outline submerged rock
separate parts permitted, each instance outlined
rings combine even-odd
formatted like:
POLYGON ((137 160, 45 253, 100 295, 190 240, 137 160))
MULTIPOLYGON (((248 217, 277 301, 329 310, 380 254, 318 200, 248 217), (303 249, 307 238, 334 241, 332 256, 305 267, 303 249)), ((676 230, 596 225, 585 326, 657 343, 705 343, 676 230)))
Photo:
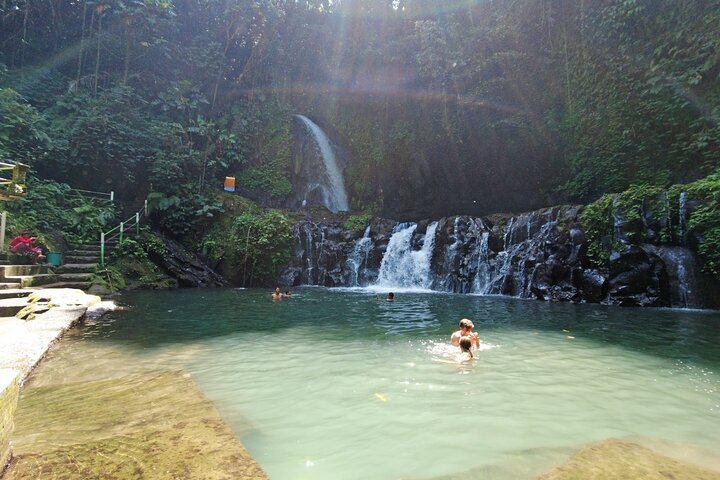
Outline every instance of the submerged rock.
POLYGON ((581 451, 569 459, 567 463, 538 478, 538 480, 626 480, 630 479, 659 480, 677 479, 688 480, 720 480, 720 472, 710 470, 661 455, 649 449, 636 444, 614 439, 606 441, 593 445, 581 451))
POLYGON ((23 393, 16 417, 16 432, 13 440, 15 457, 4 479, 9 480, 36 478, 61 478, 69 480, 110 479, 178 479, 201 478, 211 480, 229 479, 250 480, 267 480, 267 476, 244 448, 228 426, 222 421, 214 407, 200 392, 189 377, 180 373, 169 372, 57 386, 32 388, 23 393))

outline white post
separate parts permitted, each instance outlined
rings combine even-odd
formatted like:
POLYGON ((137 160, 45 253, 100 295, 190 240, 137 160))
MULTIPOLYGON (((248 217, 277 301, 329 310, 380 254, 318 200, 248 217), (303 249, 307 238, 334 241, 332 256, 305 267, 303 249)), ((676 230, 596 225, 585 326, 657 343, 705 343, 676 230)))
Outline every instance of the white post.
POLYGON ((105 233, 101 231, 101 241, 100 239, 101 244, 100 246, 101 252, 100 250, 101 258, 101 266, 105 265, 104 257, 105 251, 105 233))
POLYGON ((114 200, 114 191, 111 191, 110 194, 110 201, 113 202, 114 200))
POLYGON ((139 223, 140 219, 139 216, 139 212, 136 212, 135 216, 136 226, 136 235, 140 236, 139 235, 139 223))
POLYGON ((5 242, 6 228, 7 212, 2 212, 1 216, 0 217, 0 251, 4 252, 5 250, 5 242))
POLYGON ((148 203, 147 199, 145 199, 144 204, 144 215, 147 216, 148 214, 148 203))

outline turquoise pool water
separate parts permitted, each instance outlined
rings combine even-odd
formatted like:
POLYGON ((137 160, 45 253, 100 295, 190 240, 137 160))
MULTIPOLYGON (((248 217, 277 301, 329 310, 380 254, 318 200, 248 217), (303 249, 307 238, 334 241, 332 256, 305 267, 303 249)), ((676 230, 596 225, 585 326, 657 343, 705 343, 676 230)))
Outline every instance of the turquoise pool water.
POLYGON ((122 308, 76 330, 35 375, 34 385, 117 377, 141 370, 183 369, 189 372, 273 480, 481 478, 506 479, 532 478, 558 464, 583 446, 612 437, 632 439, 659 451, 719 469, 720 445, 720 313, 676 310, 647 310, 546 303, 496 297, 402 292, 391 304, 373 292, 310 288, 299 289, 291 299, 273 301, 265 290, 189 290, 127 294, 118 301, 122 308), (436 362, 452 355, 446 343, 461 317, 472 318, 483 343, 475 361, 463 366, 436 362))

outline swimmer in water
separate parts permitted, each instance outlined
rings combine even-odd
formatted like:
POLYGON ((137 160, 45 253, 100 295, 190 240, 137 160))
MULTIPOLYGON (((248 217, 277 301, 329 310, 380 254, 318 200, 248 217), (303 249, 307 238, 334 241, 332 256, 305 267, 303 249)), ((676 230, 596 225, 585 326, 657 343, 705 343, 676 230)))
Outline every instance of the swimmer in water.
POLYGON ((387 297, 386 301, 391 302, 395 301, 394 300, 394 294, 393 292, 389 292, 387 297))
POLYGON ((458 342, 458 346, 460 347, 460 352, 450 357, 452 360, 445 358, 432 358, 432 361, 439 363, 453 364, 455 365, 468 363, 475 358, 472 352, 472 346, 473 344, 472 337, 468 336, 461 336, 458 342))
POLYGON ((472 345, 476 348, 479 348, 479 334, 475 332, 472 332, 474 325, 472 321, 466 318, 462 318, 459 323, 460 329, 451 335, 450 343, 455 346, 460 346, 460 339, 464 336, 469 336, 472 341, 472 345))
POLYGON ((471 350, 473 343, 471 336, 462 336, 459 341, 461 352, 457 357, 458 363, 464 363, 473 360, 474 356, 471 350))
POLYGON ((283 299, 283 295, 279 287, 276 287, 275 291, 274 292, 271 297, 272 297, 273 300, 283 299))

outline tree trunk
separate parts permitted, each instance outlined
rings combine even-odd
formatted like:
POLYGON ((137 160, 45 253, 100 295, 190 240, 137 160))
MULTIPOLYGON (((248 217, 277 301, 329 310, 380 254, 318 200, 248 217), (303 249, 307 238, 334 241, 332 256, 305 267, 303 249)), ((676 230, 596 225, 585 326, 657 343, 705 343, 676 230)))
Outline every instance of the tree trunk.
POLYGON ((27 32, 27 26, 31 1, 27 0, 25 5, 25 9, 23 23, 22 38, 21 42, 20 65, 21 69, 24 65, 25 47, 27 42, 26 38, 27 32))
POLYGON ((97 40, 96 63, 95 67, 94 88, 94 93, 97 93, 98 82, 100 62, 101 56, 101 47, 102 25, 102 12, 100 12, 98 18, 98 31, 97 40))
POLYGON ((249 226, 246 238, 245 257, 243 264, 243 282, 242 286, 245 287, 246 285, 247 263, 249 252, 248 247, 249 249, 249 239, 251 230, 251 226, 249 226))
POLYGON ((83 1, 83 6, 82 17, 83 15, 82 24, 81 38, 78 56, 78 65, 76 79, 76 90, 79 89, 82 69, 82 63, 84 51, 85 30, 86 24, 86 19, 87 3, 83 1))
POLYGON ((122 84, 126 86, 129 71, 130 55, 130 27, 129 29, 130 18, 127 18, 125 24, 125 51, 124 66, 122 84))

